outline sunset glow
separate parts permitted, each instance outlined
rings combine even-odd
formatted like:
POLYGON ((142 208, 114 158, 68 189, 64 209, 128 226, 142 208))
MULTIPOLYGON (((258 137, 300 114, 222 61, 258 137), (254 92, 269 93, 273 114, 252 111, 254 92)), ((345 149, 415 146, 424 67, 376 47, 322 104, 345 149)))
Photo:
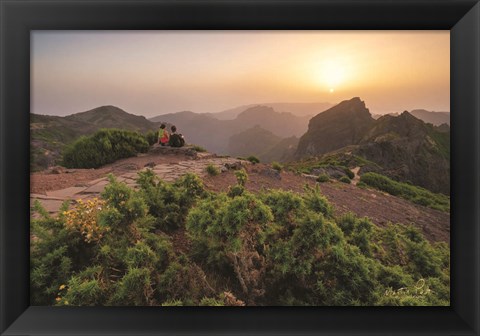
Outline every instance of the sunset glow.
POLYGON ((328 102, 333 104, 357 96, 365 100, 372 113, 381 114, 421 108, 436 111, 450 111, 449 84, 450 80, 449 31, 195 31, 115 31, 93 32, 71 31, 33 31, 32 36, 32 113, 66 115, 105 105, 115 105, 135 114, 151 117, 159 114, 189 110, 196 112, 215 112, 245 104, 277 102, 328 102))

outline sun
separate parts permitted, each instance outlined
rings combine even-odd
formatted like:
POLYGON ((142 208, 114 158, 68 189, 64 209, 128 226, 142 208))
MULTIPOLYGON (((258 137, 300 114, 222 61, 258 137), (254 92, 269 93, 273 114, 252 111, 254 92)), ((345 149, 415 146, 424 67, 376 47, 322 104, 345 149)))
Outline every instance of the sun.
POLYGON ((343 85, 347 81, 348 77, 348 73, 346 65, 341 59, 327 59, 329 60, 324 60, 318 63, 316 67, 317 69, 315 75, 317 82, 324 87, 331 93, 335 92, 336 89, 343 85))

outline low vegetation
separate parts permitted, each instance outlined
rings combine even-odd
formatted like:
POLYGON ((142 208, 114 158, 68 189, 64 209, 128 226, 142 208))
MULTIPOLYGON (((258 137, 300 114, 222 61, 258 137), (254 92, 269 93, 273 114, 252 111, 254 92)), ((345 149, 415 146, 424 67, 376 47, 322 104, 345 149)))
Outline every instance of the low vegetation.
POLYGON ((328 175, 326 174, 321 174, 317 177, 316 181, 322 183, 330 181, 330 179, 328 175))
POLYGON ((343 176, 338 180, 343 183, 350 184, 351 182, 350 178, 347 177, 347 176, 343 176))
POLYGON ((101 166, 115 161, 119 159, 135 156, 138 153, 145 152, 149 149, 149 144, 143 135, 136 132, 116 129, 103 129, 90 136, 82 136, 66 148, 63 152, 63 165, 68 168, 97 168, 101 166))
POLYGON ((207 173, 212 176, 215 176, 220 174, 220 172, 219 168, 212 164, 208 164, 210 165, 207 165, 206 170, 207 173))
POLYGON ((158 131, 148 131, 144 136, 149 145, 151 146, 157 143, 158 141, 158 131))
POLYGON ((245 159, 247 160, 254 164, 259 163, 260 163, 260 161, 256 156, 250 155, 252 156, 249 156, 245 159))
POLYGON ((336 153, 334 154, 327 154, 323 156, 307 158, 302 160, 295 161, 288 164, 288 167, 292 170, 299 171, 297 172, 310 174, 314 169, 324 168, 330 166, 342 168, 347 176, 348 176, 352 179, 354 177, 354 173, 348 168, 368 166, 374 168, 381 169, 377 164, 362 157, 356 155, 341 153, 336 153))
POLYGON ((111 176, 110 181, 99 199, 80 201, 69 209, 66 203, 59 215, 52 217, 36 203, 37 218, 31 221, 31 295, 33 305, 69 305, 80 306, 103 305, 167 306, 198 305, 218 306, 229 305, 342 305, 449 305, 449 247, 442 243, 430 244, 415 227, 389 224, 386 228, 375 227, 368 218, 359 218, 352 214, 335 217, 331 206, 318 187, 306 187, 303 193, 267 189, 255 195, 244 188, 249 176, 243 169, 235 172, 237 183, 227 192, 209 192, 196 175, 187 174, 172 184, 162 181, 150 170, 139 173, 138 180, 139 190, 133 190, 111 176), (183 244, 171 238, 185 235, 183 244))
POLYGON ((360 182, 374 188, 388 193, 392 195, 404 198, 417 204, 443 211, 448 212, 450 211, 450 199, 447 195, 433 193, 423 188, 406 183, 398 182, 380 174, 374 173, 365 173, 360 177, 360 182))
POLYGON ((192 148, 197 152, 207 152, 207 151, 204 147, 197 145, 193 145, 192 148))
POLYGON ((283 166, 283 165, 275 161, 271 163, 272 168, 280 172, 281 170, 282 172, 283 166))

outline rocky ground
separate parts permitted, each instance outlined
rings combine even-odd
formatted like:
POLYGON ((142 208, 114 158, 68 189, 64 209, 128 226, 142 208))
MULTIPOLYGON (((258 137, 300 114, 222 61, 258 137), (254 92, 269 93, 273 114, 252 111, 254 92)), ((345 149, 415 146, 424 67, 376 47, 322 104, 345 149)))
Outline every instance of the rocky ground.
MULTIPOLYGON (((86 199, 98 196, 107 183, 107 176, 110 172, 131 187, 136 187, 135 180, 138 170, 150 168, 161 178, 167 181, 172 181, 188 172, 196 173, 203 179, 207 188, 213 191, 225 191, 236 182, 234 169, 227 169, 228 166, 242 164, 248 172, 249 178, 246 186, 250 191, 257 192, 264 188, 281 189, 302 192, 305 184, 316 185, 315 180, 311 177, 285 171, 279 172, 264 164, 253 164, 233 158, 220 157, 207 153, 197 153, 195 157, 184 151, 175 151, 166 153, 161 150, 122 160, 98 169, 67 169, 59 167, 45 171, 31 174, 31 201, 39 200, 50 213, 56 213, 64 200, 86 199), (223 173, 216 176, 209 176, 205 168, 211 164, 218 167, 223 173)), ((320 184, 321 191, 334 206, 336 215, 350 211, 360 216, 368 216, 376 225, 385 226, 388 222, 408 224, 412 223, 421 228, 429 241, 450 241, 450 214, 421 206, 376 190, 357 188, 355 183, 359 177, 355 176, 353 185, 339 182, 328 182, 320 184)), ((179 234, 178 240, 184 240, 183 235, 179 234)))

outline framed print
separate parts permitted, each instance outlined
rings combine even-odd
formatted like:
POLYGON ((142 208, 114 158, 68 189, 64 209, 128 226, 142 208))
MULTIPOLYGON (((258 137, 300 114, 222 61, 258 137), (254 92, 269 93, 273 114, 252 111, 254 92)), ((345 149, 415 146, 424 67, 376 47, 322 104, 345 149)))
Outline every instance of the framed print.
POLYGON ((477 335, 479 331, 479 233, 478 202, 480 7, 477 1, 345 2, 309 1, 145 1, 7 1, 2 1, 1 220, 1 333, 6 335, 41 334, 414 334, 477 335))

